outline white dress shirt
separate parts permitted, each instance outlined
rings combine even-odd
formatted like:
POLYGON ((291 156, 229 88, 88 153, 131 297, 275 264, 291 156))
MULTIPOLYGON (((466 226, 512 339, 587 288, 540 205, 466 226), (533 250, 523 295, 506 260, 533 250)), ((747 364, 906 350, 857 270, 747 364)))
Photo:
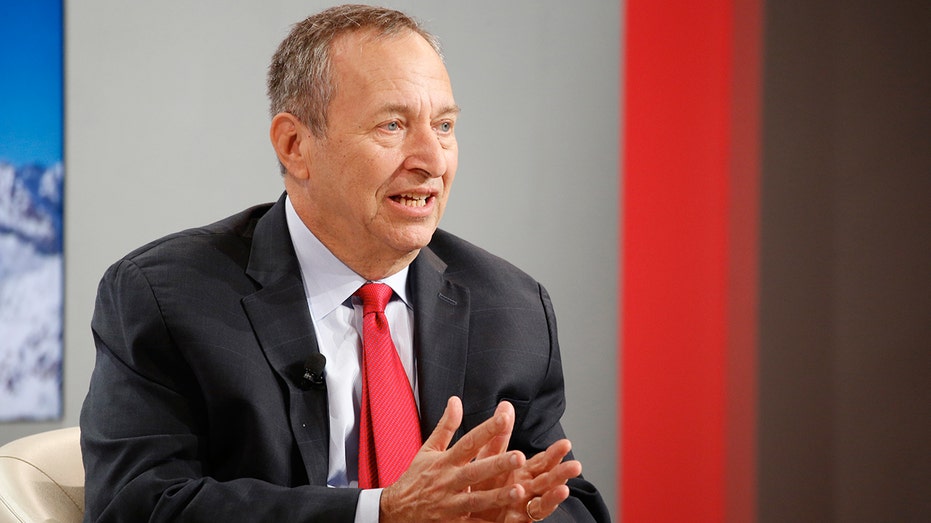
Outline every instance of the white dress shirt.
MULTIPOLYGON (((351 295, 367 281, 334 256, 301 221, 288 197, 286 203, 286 218, 291 239, 299 262, 307 303, 313 323, 319 350, 326 357, 325 376, 327 390, 330 434, 329 449, 329 463, 327 485, 331 487, 356 487, 358 483, 358 423, 361 392, 362 305, 359 299, 351 295)), ((395 294, 385 311, 394 344, 410 381, 419 410, 419 401, 413 350, 413 312, 407 294, 408 267, 378 282, 390 285, 395 294)), ((377 522, 381 489, 362 490, 356 514, 356 523, 377 522)))

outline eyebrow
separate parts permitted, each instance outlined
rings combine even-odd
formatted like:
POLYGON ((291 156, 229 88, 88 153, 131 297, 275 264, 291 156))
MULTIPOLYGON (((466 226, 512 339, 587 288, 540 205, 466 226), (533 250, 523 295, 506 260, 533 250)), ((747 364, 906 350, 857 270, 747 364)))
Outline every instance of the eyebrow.
POLYGON ((442 115, 459 115, 461 111, 461 107, 455 104, 447 106, 437 114, 442 115))
MULTIPOLYGON (((398 113, 403 114, 411 112, 411 107, 404 104, 388 104, 383 106, 379 112, 380 114, 391 113, 398 113)), ((462 109, 457 104, 453 104, 444 107, 436 113, 438 117, 452 115, 459 115, 462 109)))

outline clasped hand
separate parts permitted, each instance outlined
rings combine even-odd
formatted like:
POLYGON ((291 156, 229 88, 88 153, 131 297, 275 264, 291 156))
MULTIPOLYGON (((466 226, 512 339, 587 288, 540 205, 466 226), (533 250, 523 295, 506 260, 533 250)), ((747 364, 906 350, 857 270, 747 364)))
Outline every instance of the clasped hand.
POLYGON ((462 420, 463 411, 460 399, 452 396, 437 426, 421 448, 408 469, 395 483, 383 490, 380 505, 380 523, 443 521, 522 523, 529 521, 528 509, 537 520, 548 516, 570 495, 566 481, 581 474, 581 464, 577 461, 562 461, 571 449, 570 441, 564 439, 553 443, 547 450, 528 459, 519 451, 506 451, 514 425, 515 416, 513 406, 506 402, 499 404, 493 416, 470 431, 451 447, 450 443, 462 420))

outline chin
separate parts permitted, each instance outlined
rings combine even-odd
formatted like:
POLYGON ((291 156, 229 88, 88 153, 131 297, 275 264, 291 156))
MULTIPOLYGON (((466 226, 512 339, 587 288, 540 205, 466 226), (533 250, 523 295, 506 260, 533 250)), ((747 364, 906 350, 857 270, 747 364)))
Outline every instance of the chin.
POLYGON ((403 231, 396 231, 400 234, 395 235, 392 241, 396 250, 400 252, 406 253, 422 249, 429 244, 436 229, 434 225, 433 227, 418 227, 403 231))

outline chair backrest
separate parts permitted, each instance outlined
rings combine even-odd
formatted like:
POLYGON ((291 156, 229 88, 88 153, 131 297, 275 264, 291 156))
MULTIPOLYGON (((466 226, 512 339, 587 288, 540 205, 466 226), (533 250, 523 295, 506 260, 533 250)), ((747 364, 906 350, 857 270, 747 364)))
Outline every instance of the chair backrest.
POLYGON ((80 431, 78 426, 35 434, 18 439, 0 447, 0 523, 62 522, 60 523, 82 522, 84 510, 84 473, 80 445, 80 431))

